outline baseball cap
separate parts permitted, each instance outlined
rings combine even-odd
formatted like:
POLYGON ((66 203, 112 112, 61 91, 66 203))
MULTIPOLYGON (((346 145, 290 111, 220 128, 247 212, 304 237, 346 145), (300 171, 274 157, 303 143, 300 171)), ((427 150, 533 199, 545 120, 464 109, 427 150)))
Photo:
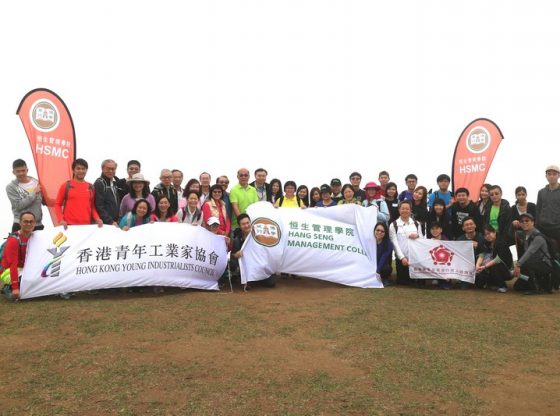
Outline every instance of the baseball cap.
POLYGON ((364 189, 375 189, 380 187, 374 182, 372 181, 367 183, 364 189))
POLYGON ((215 224, 219 225, 220 223, 219 219, 217 217, 213 216, 211 216, 207 221, 207 225, 211 226, 215 224))
POLYGON ((554 172, 560 173, 560 168, 556 165, 550 165, 546 168, 545 173, 549 171, 556 171, 554 172))
POLYGON ((526 217, 533 221, 534 221, 534 218, 532 214, 528 213, 521 213, 519 217, 521 218, 526 217))
POLYGON ((327 184, 323 184, 322 186, 321 184, 320 191, 322 193, 330 193, 331 191, 331 187, 327 184))
POLYGON ((341 180, 337 178, 333 178, 335 179, 332 179, 330 184, 332 185, 330 186, 334 186, 336 185, 341 186, 341 180))

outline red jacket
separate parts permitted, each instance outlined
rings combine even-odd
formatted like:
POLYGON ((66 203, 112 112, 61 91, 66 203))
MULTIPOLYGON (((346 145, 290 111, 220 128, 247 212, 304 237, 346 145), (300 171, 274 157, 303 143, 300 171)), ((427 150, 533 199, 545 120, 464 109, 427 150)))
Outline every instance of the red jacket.
POLYGON ((78 182, 71 179, 66 202, 65 199, 67 185, 66 181, 60 188, 55 203, 55 210, 58 222, 65 220, 68 225, 86 225, 98 220, 100 218, 94 204, 95 191, 92 185, 87 182, 78 182))
POLYGON ((18 234, 21 244, 15 236, 11 236, 7 239, 3 254, 1 261, 2 267, 5 269, 10 269, 11 285, 13 289, 19 289, 19 284, 18 267, 23 268, 25 261, 28 238, 18 234))

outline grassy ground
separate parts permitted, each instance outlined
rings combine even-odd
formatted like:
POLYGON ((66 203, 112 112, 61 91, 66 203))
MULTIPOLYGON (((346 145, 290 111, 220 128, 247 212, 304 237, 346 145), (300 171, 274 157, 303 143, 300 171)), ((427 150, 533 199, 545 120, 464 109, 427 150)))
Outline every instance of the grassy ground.
POLYGON ((0 374, 4 386, 0 410, 5 415, 95 414, 310 415, 324 414, 389 415, 448 414, 523 414, 557 414, 556 397, 560 378, 560 294, 528 297, 513 293, 501 294, 488 291, 436 291, 392 287, 382 290, 362 290, 307 279, 280 281, 276 289, 259 289, 231 294, 173 290, 162 295, 118 293, 105 293, 95 296, 82 294, 68 301, 52 298, 0 304, 2 314, 0 374))

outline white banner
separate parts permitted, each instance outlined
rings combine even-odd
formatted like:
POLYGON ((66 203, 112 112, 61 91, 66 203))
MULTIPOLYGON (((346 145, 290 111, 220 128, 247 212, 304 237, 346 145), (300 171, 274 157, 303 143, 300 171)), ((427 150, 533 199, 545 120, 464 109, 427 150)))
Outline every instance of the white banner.
POLYGON ((418 239, 409 241, 409 258, 410 264, 409 269, 411 278, 416 279, 455 279, 471 283, 474 283, 475 277, 475 264, 474 259, 473 246, 471 241, 445 241, 430 239, 418 239))
POLYGON ((61 226, 51 230, 34 232, 28 244, 26 260, 21 283, 21 298, 29 298, 67 292, 112 288, 139 286, 173 286, 187 288, 218 290, 217 281, 225 270, 227 262, 227 251, 224 237, 215 235, 201 227, 177 223, 155 223, 134 227, 126 232, 115 227, 106 225, 99 229, 96 225, 71 226, 65 231, 61 226))
POLYGON ((357 205, 344 205, 326 208, 295 209, 291 208, 274 208, 270 203, 260 202, 250 206, 246 211, 252 221, 252 230, 251 237, 246 239, 240 264, 242 282, 262 280, 277 272, 287 273, 330 281, 346 285, 367 288, 379 288, 383 287, 376 270, 376 245, 373 233, 377 218, 377 206, 365 208, 357 205))

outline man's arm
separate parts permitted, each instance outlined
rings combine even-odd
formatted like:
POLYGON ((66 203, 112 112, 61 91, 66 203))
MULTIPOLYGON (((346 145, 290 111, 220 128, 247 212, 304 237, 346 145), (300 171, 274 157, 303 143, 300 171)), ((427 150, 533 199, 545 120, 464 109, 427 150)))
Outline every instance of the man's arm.
POLYGON ((6 188, 7 195, 10 201, 12 208, 17 211, 21 211, 25 209, 31 205, 35 201, 36 197, 36 192, 28 193, 22 193, 18 192, 17 186, 10 182, 6 188))
POLYGON ((109 224, 113 223, 113 219, 105 207, 105 187, 101 179, 97 179, 94 183, 94 205, 92 208, 92 217, 97 223, 97 219, 101 218, 104 224, 109 224))

